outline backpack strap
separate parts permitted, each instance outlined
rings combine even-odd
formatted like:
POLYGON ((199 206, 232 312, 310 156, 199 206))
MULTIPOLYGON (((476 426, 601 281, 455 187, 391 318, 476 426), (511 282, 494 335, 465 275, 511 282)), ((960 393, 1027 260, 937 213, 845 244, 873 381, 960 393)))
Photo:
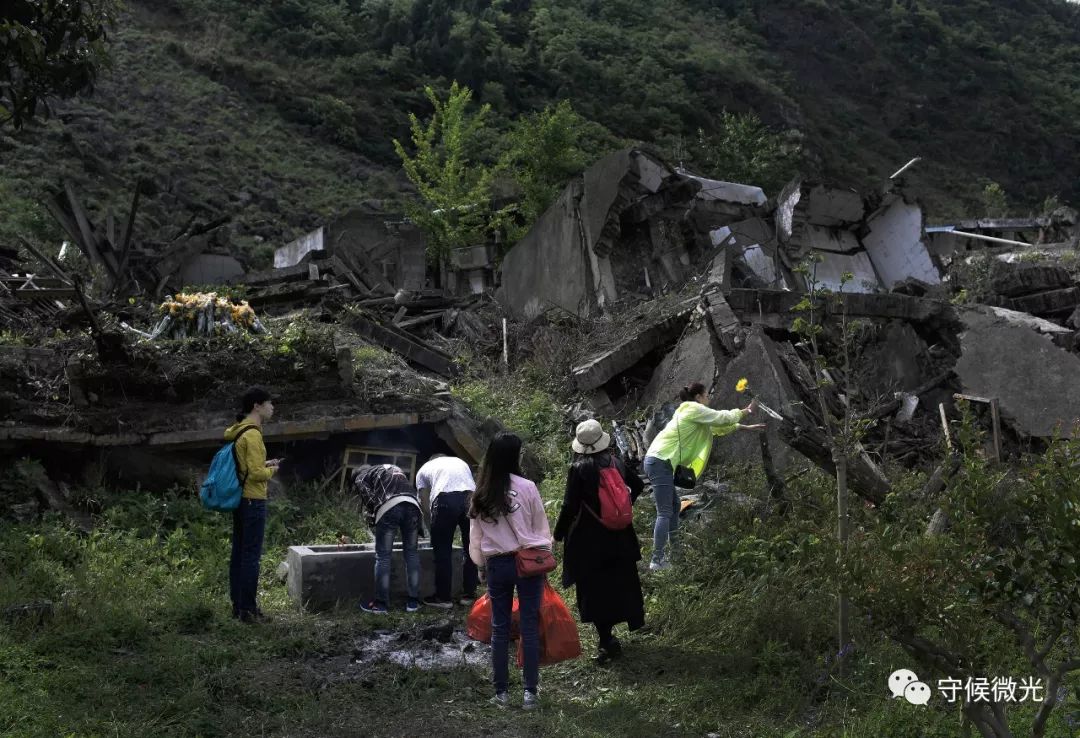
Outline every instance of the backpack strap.
MULTIPOLYGON (((247 425, 240 430, 232 442, 232 453, 235 466, 239 472, 241 468, 236 448, 238 442, 244 433, 257 427, 254 425, 247 425)), ((246 484, 246 479, 249 473, 243 473, 240 478, 241 488, 246 484)))

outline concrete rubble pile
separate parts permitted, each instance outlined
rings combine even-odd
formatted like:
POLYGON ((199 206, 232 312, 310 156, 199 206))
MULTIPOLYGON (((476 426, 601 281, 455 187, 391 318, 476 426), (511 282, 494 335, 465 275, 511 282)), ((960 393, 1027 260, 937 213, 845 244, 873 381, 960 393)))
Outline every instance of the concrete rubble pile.
MULTIPOLYGON (((1080 417, 1080 398, 1067 387, 1080 379, 1080 357, 1073 351, 1080 322, 1080 287, 1066 268, 1048 262, 1047 254, 1075 253, 1080 235, 1076 213, 1064 207, 1041 219, 962 222, 953 226, 926 227, 920 206, 898 179, 869 194, 810 180, 794 180, 772 201, 758 188, 706 179, 672 167, 645 151, 626 150, 602 159, 568 185, 558 200, 504 259, 499 299, 516 318, 527 321, 554 311, 609 326, 602 344, 575 364, 571 377, 592 413, 619 418, 648 416, 690 382, 705 382, 715 407, 744 406, 747 397, 734 392, 737 380, 747 378, 755 395, 784 418, 769 420, 765 439, 743 432, 719 439, 717 458, 761 464, 763 440, 777 469, 833 465, 826 438, 820 432, 822 402, 834 417, 848 411, 874 422, 850 468, 854 484, 868 500, 879 502, 890 489, 879 467, 886 459, 914 466, 928 463, 938 452, 962 395, 990 429, 991 406, 998 430, 997 451, 1070 432, 1080 417), (851 376, 844 375, 842 361, 830 361, 829 386, 820 397, 810 348, 792 327, 807 294, 819 295, 813 307, 826 326, 822 350, 837 359, 839 316, 850 320, 851 376), (992 263, 976 302, 954 300, 958 267, 976 258, 992 263), (633 309, 634 321, 619 318, 633 309)), ((630 458, 641 458, 648 438, 643 421, 625 421, 615 426, 615 444, 630 458)))
MULTIPOLYGON (((42 458, 51 476, 77 482, 81 474, 102 472, 122 483, 162 489, 190 481, 205 469, 208 451, 219 446, 241 392, 252 383, 264 384, 278 399, 279 414, 263 433, 272 453, 299 460, 289 472, 290 479, 311 480, 329 476, 339 486, 346 470, 366 461, 388 460, 411 470, 437 450, 478 462, 490 438, 503 427, 494 419, 475 417, 450 394, 447 381, 460 373, 454 355, 464 344, 476 351, 498 351, 501 331, 493 327, 498 308, 487 294, 494 281, 493 245, 460 250, 434 271, 427 264, 425 240, 415 227, 369 203, 276 250, 274 268, 247 273, 236 258, 219 270, 204 259, 211 228, 196 227, 163 253, 155 250, 107 217, 95 226, 72 189, 53 214, 71 228, 64 258, 53 257, 30 244, 22 244, 34 259, 33 267, 15 248, 0 249, 0 327, 18 338, 0 344, 0 456, 42 458), (315 343, 303 343, 305 326, 322 326, 315 343), (217 284, 216 291, 185 292, 183 286, 217 284), (37 346, 20 336, 48 338, 37 346)), ((524 459, 532 475, 541 476, 535 458, 524 459)), ((44 502, 27 514, 40 514, 44 502)))

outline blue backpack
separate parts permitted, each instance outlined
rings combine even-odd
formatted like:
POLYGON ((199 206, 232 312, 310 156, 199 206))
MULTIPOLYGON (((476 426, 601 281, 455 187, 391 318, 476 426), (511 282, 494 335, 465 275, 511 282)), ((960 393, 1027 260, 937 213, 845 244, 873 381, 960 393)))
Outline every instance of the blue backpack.
POLYGON ((214 456, 208 474, 201 487, 200 498, 204 507, 209 510, 223 512, 233 511, 239 506, 247 475, 239 476, 239 461, 236 454, 236 443, 243 434, 256 426, 247 426, 240 431, 234 440, 225 444, 214 456))

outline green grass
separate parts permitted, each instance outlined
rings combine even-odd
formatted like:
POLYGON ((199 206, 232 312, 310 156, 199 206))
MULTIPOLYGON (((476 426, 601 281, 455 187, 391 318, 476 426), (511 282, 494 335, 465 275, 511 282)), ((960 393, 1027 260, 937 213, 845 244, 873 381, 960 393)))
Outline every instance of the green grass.
MULTIPOLYGON (((335 496, 299 491, 273 504, 260 588, 261 605, 273 616, 270 623, 249 627, 227 617, 228 518, 204 513, 190 494, 110 495, 100 527, 91 537, 80 537, 56 517, 38 526, 8 526, 0 536, 0 605, 49 598, 58 604, 55 616, 43 622, 10 622, 0 627, 0 733, 15 736, 218 736, 244 734, 291 736, 355 735, 357 730, 394 736, 428 734, 436 724, 443 735, 578 736, 622 735, 819 736, 955 736, 958 715, 942 709, 918 709, 889 700, 883 686, 890 670, 908 662, 899 650, 868 633, 855 631, 861 650, 843 679, 825 661, 831 651, 832 599, 828 593, 802 591, 793 570, 782 576, 749 578, 741 555, 718 556, 738 548, 726 542, 749 521, 715 522, 689 530, 681 571, 644 576, 649 626, 624 638, 626 658, 602 668, 584 658, 542 670, 543 709, 533 714, 502 712, 483 704, 490 692, 487 669, 473 668, 427 672, 382 665, 360 672, 340 671, 355 639, 376 628, 394 628, 444 618, 444 612, 374 618, 347 610, 317 615, 298 611, 272 573, 290 542, 329 542, 338 528, 364 540, 359 520, 335 496)), ((595 651, 591 627, 581 628, 586 657, 595 651)), ((645 500, 639 513, 639 529, 646 530, 649 517, 645 500)))
MULTIPOLYGON (((51 619, 0 620, 0 736, 351 736, 355 735, 540 736, 721 736, 725 738, 947 738, 961 734, 959 711, 939 700, 920 708, 888 698, 887 675, 913 661, 857 613, 851 622, 855 650, 842 675, 835 664, 835 597, 816 572, 828 564, 833 524, 829 480, 810 473, 790 485, 795 513, 783 520, 725 506, 685 527, 675 568, 662 574, 642 573, 648 626, 632 634, 620 632, 625 658, 603 667, 591 663, 596 638, 591 626, 580 627, 585 657, 541 670, 543 708, 532 714, 489 707, 490 672, 477 666, 426 672, 383 664, 359 669, 348 666, 356 641, 378 628, 405 629, 447 618, 445 611, 372 617, 349 609, 315 615, 298 609, 273 573, 290 544, 332 542, 340 530, 359 542, 370 538, 353 503, 333 493, 298 487, 272 501, 260 582, 260 602, 272 621, 251 627, 228 618, 227 577, 229 519, 202 511, 193 490, 143 491, 80 490, 78 495, 102 505, 96 532, 82 537, 55 515, 38 524, 0 527, 0 608, 49 598, 57 607, 51 619)), ((545 466, 544 494, 552 519, 557 514, 567 456, 562 416, 549 386, 525 371, 485 380, 475 374, 454 390, 478 411, 493 414, 524 435, 545 466)), ((989 641, 1004 673, 1018 677, 1028 674, 1013 645, 989 641)), ((636 505, 635 524, 647 557, 654 514, 648 497, 636 505)), ((754 473, 722 472, 738 491, 754 493, 762 484, 754 473)), ((1055 711, 1047 736, 1070 736, 1065 720, 1077 707, 1071 702, 1055 711)), ((1032 719, 1028 703, 1009 710, 1014 730, 1032 719)), ((10 473, 0 476, 0 491, 11 492, 10 473)), ((520 692, 519 672, 512 670, 515 698, 520 692)), ((20 464, 23 483, 34 465, 20 464)), ((562 593, 573 611, 574 593, 562 593)))

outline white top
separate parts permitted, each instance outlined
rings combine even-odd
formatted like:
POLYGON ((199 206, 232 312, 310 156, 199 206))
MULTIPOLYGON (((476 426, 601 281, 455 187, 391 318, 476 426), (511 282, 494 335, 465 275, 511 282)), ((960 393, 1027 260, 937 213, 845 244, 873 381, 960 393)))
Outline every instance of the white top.
POLYGON ((431 503, 443 492, 456 491, 475 491, 476 487, 472 473, 467 463, 460 458, 448 456, 433 459, 422 465, 416 474, 416 486, 418 490, 429 489, 431 503))

